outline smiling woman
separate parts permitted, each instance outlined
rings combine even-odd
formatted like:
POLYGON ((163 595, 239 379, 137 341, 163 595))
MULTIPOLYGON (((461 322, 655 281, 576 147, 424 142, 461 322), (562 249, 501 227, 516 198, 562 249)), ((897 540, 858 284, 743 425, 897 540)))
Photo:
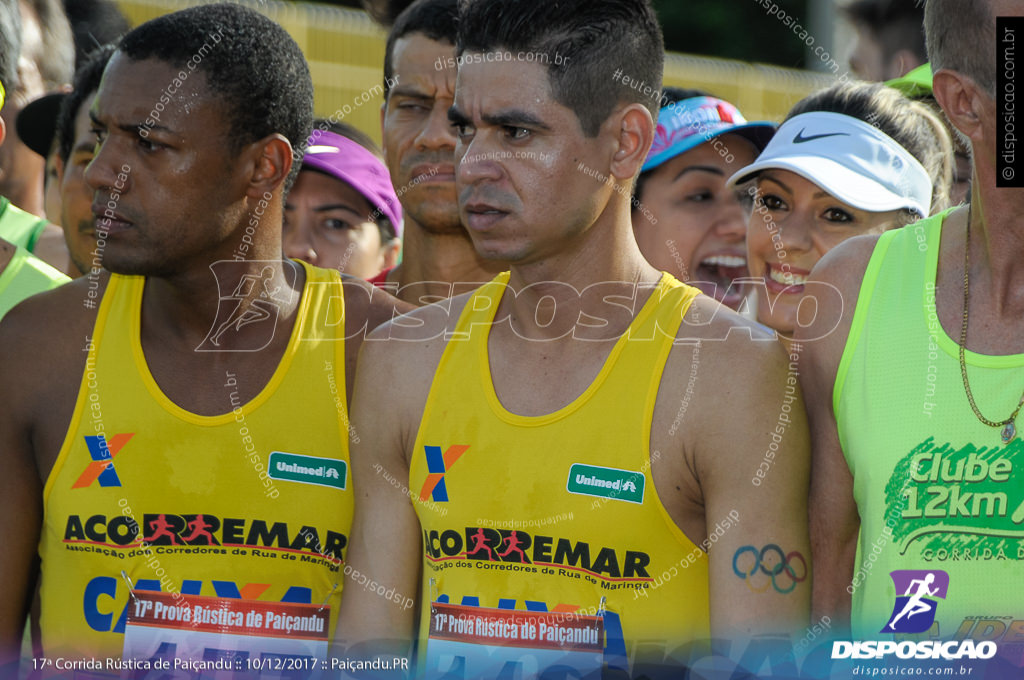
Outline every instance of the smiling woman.
POLYGON ((738 309, 745 295, 742 287, 733 284, 734 280, 747 275, 745 239, 749 200, 745 194, 726 186, 727 178, 738 169, 751 162, 773 136, 775 126, 771 122, 748 123, 733 105, 699 91, 666 88, 654 142, 636 184, 633 217, 634 234, 644 256, 652 265, 694 285, 734 309, 738 309))
POLYGON ((878 84, 843 83, 813 94, 796 104, 772 141, 754 163, 740 170, 727 181, 732 189, 755 179, 757 185, 747 189, 755 203, 747 231, 749 273, 763 281, 758 283, 758 320, 787 336, 793 333, 806 281, 816 263, 831 249, 852 237, 904 226, 945 207, 951 171, 952 143, 942 124, 924 105, 907 99, 895 90, 878 84))

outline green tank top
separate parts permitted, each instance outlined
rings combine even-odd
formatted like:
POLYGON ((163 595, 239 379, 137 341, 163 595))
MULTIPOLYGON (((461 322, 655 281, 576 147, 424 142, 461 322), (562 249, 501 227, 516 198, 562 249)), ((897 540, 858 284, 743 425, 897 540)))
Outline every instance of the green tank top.
MULTIPOLYGON (((948 574, 948 589, 931 597, 934 620, 925 631, 900 638, 1020 641, 1024 631, 1024 589, 1019 588, 1024 552, 1024 444, 1019 436, 1004 445, 1000 429, 983 425, 971 410, 962 381, 957 342, 942 329, 935 312, 935 282, 942 224, 949 211, 881 236, 865 272, 849 336, 837 374, 833 403, 842 449, 853 476, 854 494, 861 521, 851 594, 853 634, 860 639, 893 639, 898 633, 882 632, 893 616, 898 596, 907 596, 907 577, 890 576, 896 570, 921 570, 913 579, 935 574, 933 583, 945 583, 941 570, 948 574)), ((992 420, 1007 418, 1019 401, 1024 384, 1024 355, 989 356, 967 351, 966 359, 971 387, 979 410, 992 420)), ((1018 431, 1024 424, 1024 414, 1017 421, 1018 431)), ((931 617, 922 613, 919 623, 931 617)))
POLYGON ((32 255, 22 247, 18 247, 13 257, 0 272, 0 319, 18 303, 31 296, 57 287, 70 280, 67 276, 32 255))
POLYGON ((0 237, 33 253, 35 246, 40 236, 44 231, 48 222, 13 205, 6 197, 0 196, 0 237))

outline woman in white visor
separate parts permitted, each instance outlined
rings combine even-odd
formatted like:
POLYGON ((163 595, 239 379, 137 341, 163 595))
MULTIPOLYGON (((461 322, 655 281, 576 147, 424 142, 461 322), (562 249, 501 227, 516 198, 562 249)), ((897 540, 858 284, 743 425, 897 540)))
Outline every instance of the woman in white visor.
MULTIPOLYGON (((747 233, 748 267, 757 293, 757 320, 790 337, 797 325, 797 311, 808 275, 824 254, 850 237, 904 226, 947 207, 953 148, 950 139, 940 120, 926 106, 908 99, 897 91, 880 84, 844 83, 814 93, 797 104, 757 160, 730 177, 729 186, 744 186, 755 198, 747 233)), ((821 301, 839 303, 825 295, 821 301)))

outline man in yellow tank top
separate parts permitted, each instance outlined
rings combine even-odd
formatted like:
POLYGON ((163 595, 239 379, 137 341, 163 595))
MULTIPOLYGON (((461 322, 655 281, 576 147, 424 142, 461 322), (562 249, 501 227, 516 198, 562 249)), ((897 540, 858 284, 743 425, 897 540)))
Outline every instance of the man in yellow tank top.
POLYGON ((458 135, 456 179, 461 213, 478 252, 511 268, 475 293, 418 310, 371 335, 364 350, 353 413, 362 440, 353 447, 357 507, 339 640, 402 649, 417 638, 418 672, 430 678, 459 670, 466 677, 529 676, 556 664, 586 677, 602 668, 640 674, 701 662, 696 640, 801 630, 808 619, 810 587, 806 522, 807 436, 794 370, 773 338, 720 304, 648 266, 633 240, 630 189, 655 136, 663 53, 661 32, 649 2, 475 0, 460 6, 457 87, 450 116, 458 135), (420 611, 406 610, 378 592, 420 594, 420 611), (359 575, 370 575, 379 588, 359 587, 359 575))
POLYGON ((829 616, 836 634, 863 640, 991 641, 1006 648, 1014 670, 1005 677, 1020 675, 1020 653, 1013 651, 1024 621, 1024 601, 1020 589, 1024 504, 1020 455, 1024 377, 1024 276, 1020 220, 1024 205, 1018 153, 1001 145, 1012 121, 1000 112, 997 74, 1012 74, 1013 49, 994 60, 1024 20, 1021 3, 997 0, 929 0, 925 8, 925 32, 934 75, 933 91, 947 118, 972 146, 973 177, 970 204, 886 234, 853 238, 828 254, 815 268, 812 279, 838 290, 844 303, 840 321, 822 314, 796 337, 822 339, 805 343, 806 361, 800 377, 807 395, 813 438, 813 474, 810 499, 811 537, 818 569, 814 583, 814 615, 829 616), (1011 29, 997 31, 997 18, 1011 29))
POLYGON ((336 618, 352 507, 348 443, 360 439, 347 418, 355 358, 365 331, 392 317, 397 302, 364 283, 281 258, 282 200, 298 169, 292 148, 308 136, 312 122, 313 87, 302 52, 281 26, 243 6, 217 3, 164 16, 137 28, 118 43, 90 111, 98 148, 85 176, 95 193, 96 234, 104 269, 16 308, 0 327, 0 392, 10 396, 0 418, 0 441, 5 471, 0 484, 3 596, 0 601, 0 648, 5 662, 15 655, 36 582, 40 584, 41 657, 73 659, 76 664, 58 670, 118 672, 124 659, 163 660, 180 670, 197 635, 226 634, 191 648, 201 658, 233 662, 232 670, 254 670, 266 654, 285 659, 299 649, 324 651, 336 618))

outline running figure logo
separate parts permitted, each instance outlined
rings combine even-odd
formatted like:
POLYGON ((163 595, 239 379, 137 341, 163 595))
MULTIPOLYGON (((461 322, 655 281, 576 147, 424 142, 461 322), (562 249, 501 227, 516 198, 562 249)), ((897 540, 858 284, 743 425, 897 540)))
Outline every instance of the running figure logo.
POLYGON ((466 554, 467 558, 483 550, 487 552, 488 556, 488 560, 494 561, 495 559, 493 550, 487 543, 486 535, 483 528, 478 528, 476 532, 472 537, 474 544, 473 550, 467 552, 466 554))
MULTIPOLYGON (((252 267, 260 262, 218 261, 211 265, 219 290, 219 301, 216 317, 206 337, 195 351, 258 351, 269 345, 273 338, 281 308, 289 303, 293 295, 293 289, 273 282, 274 268, 269 261, 255 274, 252 267), (237 335, 242 329, 254 325, 260 326, 258 333, 246 328, 249 339, 246 347, 237 347, 237 343, 232 343, 232 350, 224 349, 224 341, 228 335, 237 335)), ((284 272, 289 279, 294 277, 294 268, 285 267, 284 272)))
POLYGON ((520 545, 524 545, 526 543, 518 538, 516 530, 512 530, 509 536, 504 539, 502 544, 507 546, 506 552, 498 552, 497 556, 504 558, 514 552, 518 553, 520 557, 519 562, 524 563, 528 563, 526 556, 520 545))
POLYGON ((934 621, 938 602, 934 598, 946 599, 950 577, 947 572, 940 570, 898 570, 891 573, 897 595, 892 615, 880 633, 921 633, 930 629, 934 621))
POLYGON ((173 530, 172 524, 166 519, 166 514, 159 514, 156 519, 149 522, 148 525, 151 532, 148 537, 144 537, 144 541, 148 543, 154 544, 158 539, 166 537, 169 541, 171 545, 182 545, 184 543, 173 530))
POLYGON ((198 538, 205 538, 206 542, 205 545, 221 545, 210 531, 216 527, 215 525, 207 522, 202 514, 200 514, 186 526, 193 531, 189 535, 182 538, 183 542, 190 545, 198 544, 198 538))

